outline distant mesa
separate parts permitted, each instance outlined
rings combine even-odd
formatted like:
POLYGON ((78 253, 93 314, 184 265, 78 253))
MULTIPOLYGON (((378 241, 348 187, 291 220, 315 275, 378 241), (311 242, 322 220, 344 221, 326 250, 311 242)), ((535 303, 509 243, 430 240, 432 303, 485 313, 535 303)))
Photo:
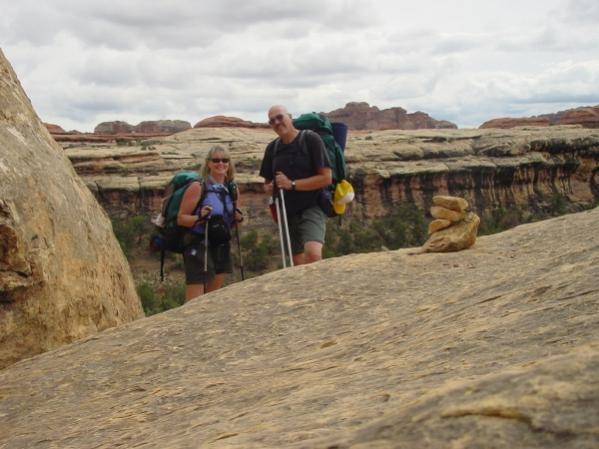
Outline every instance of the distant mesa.
POLYGON ((495 128, 506 129, 524 126, 533 126, 542 127, 560 125, 580 125, 586 128, 599 128, 599 105, 595 106, 582 107, 561 111, 554 113, 522 118, 498 118, 490 120, 482 124, 479 128, 482 129, 495 128))
POLYGON ((44 123, 44 125, 48 130, 50 133, 51 134, 67 134, 67 133, 63 128, 58 125, 54 124, 44 123))
POLYGON ((159 120, 155 121, 143 121, 136 125, 131 125, 126 122, 120 121, 103 122, 97 125, 94 130, 94 134, 111 135, 140 133, 138 134, 172 134, 190 129, 191 127, 190 122, 179 120, 159 120))
POLYGON ((400 129, 406 130, 423 129, 457 129, 456 124, 443 120, 437 120, 422 112, 409 113, 404 109, 400 107, 395 107, 381 110, 375 106, 371 106, 366 102, 351 102, 346 104, 344 108, 337 109, 326 114, 332 122, 344 122, 350 129, 357 130, 377 130, 400 129))
POLYGON ((216 116, 209 117, 200 121, 194 125, 194 128, 209 128, 214 127, 218 128, 229 127, 252 128, 269 128, 269 125, 265 123, 258 123, 244 120, 236 117, 231 117, 218 115, 216 116))

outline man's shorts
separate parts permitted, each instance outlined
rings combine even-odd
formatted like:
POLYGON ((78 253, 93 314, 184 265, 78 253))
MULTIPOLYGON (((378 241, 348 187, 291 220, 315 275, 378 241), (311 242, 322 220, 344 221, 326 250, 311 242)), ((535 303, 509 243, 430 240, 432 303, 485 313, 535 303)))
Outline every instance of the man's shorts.
POLYGON ((207 272, 204 271, 204 242, 198 235, 198 238, 193 239, 191 243, 187 245, 183 253, 186 281, 186 285, 195 284, 202 284, 211 280, 217 274, 232 272, 232 260, 229 242, 216 246, 209 245, 208 250, 208 257, 207 272))
POLYGON ((319 206, 313 206, 289 218, 289 230, 293 255, 304 253, 304 245, 306 242, 313 241, 324 244, 325 240, 326 226, 326 216, 319 206))

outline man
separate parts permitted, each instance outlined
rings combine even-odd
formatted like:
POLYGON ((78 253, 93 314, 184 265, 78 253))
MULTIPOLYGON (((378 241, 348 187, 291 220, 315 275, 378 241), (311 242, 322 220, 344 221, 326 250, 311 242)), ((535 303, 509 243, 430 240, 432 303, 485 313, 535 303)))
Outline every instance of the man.
POLYGON ((332 183, 332 172, 322 139, 313 131, 299 131, 293 125, 291 116, 283 105, 271 106, 268 112, 269 123, 279 137, 267 146, 259 174, 265 179, 266 192, 272 192, 274 180, 274 189, 285 189, 285 204, 288 220, 294 266, 321 260, 326 228, 326 216, 317 203, 321 189, 332 183))

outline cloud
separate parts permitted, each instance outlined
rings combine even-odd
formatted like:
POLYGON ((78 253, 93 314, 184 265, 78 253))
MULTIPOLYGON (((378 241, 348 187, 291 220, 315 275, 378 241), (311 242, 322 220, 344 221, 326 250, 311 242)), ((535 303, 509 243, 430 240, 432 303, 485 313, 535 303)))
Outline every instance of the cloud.
POLYGON ((42 118, 71 128, 91 130, 99 121, 121 119, 131 122, 162 118, 181 118, 193 123, 209 115, 226 114, 263 122, 266 109, 273 103, 285 103, 293 113, 334 110, 349 101, 367 101, 382 108, 400 105, 410 111, 422 110, 440 119, 449 119, 461 125, 477 125, 494 116, 548 112, 553 108, 583 104, 596 98, 598 82, 599 18, 596 2, 588 0, 475 1, 431 2, 338 0, 327 2, 312 0, 300 2, 226 0, 198 2, 187 0, 146 2, 141 0, 121 1, 56 0, 47 2, 0 0, 0 33, 6 54, 42 118))

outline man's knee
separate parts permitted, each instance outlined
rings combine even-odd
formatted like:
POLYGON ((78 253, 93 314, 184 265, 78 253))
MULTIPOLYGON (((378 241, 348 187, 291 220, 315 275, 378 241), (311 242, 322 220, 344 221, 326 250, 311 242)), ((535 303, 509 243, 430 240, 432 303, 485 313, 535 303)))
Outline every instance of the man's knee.
POLYGON ((322 259, 322 250, 323 244, 319 242, 310 241, 305 243, 304 248, 304 257, 306 263, 310 263, 318 261, 322 259))

